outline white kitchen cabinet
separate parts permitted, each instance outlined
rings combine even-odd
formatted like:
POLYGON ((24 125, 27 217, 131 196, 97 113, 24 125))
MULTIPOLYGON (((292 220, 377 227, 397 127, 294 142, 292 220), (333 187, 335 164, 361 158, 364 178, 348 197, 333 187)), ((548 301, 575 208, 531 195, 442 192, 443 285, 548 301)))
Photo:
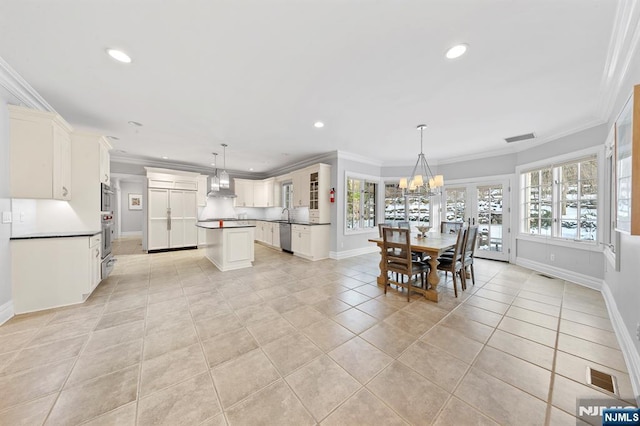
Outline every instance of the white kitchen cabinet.
POLYGON ((269 207, 272 203, 268 196, 268 186, 267 182, 260 180, 250 181, 253 186, 253 199, 252 203, 253 207, 269 207))
POLYGON ((197 196, 195 191, 188 191, 154 188, 148 188, 148 216, 147 251, 172 248, 195 247, 198 243, 198 235, 196 227, 197 219, 197 196))
POLYGON ((298 207, 309 206, 310 198, 310 194, 309 190, 310 184, 310 175, 307 169, 303 169, 292 172, 293 194, 293 203, 294 207, 298 207))
POLYGON ((329 241, 330 225, 304 225, 292 224, 291 247, 294 255, 313 261, 318 260, 329 258, 329 241))
POLYGON ((197 177, 197 205, 203 207, 201 206, 206 206, 207 202, 207 194, 209 190, 208 185, 207 187, 208 182, 208 178, 205 174, 197 177))
POLYGON ((234 179, 235 191, 237 196, 235 203, 235 207, 274 207, 281 206, 279 183, 278 185, 273 177, 263 180, 234 179))
POLYGON ((110 186, 110 156, 109 151, 111 148, 110 144, 103 138, 99 142, 99 170, 100 182, 106 185, 110 186))
POLYGON ((271 245, 279 249, 280 247, 280 225, 281 224, 273 222, 275 223, 271 223, 271 228, 272 236, 271 245))
POLYGON ((26 108, 9 105, 10 125, 10 155, 11 197, 16 198, 24 198, 47 199, 70 200, 72 191, 71 184, 71 146, 70 133, 73 129, 58 115, 53 113, 31 110, 26 108))
POLYGON ((254 207, 254 186, 252 180, 238 179, 234 179, 236 197, 235 202, 235 207, 254 207))
POLYGON ((331 166, 320 163, 307 168, 309 179, 309 219, 311 223, 330 223, 330 170, 331 166))
POLYGON ((11 239, 12 296, 15 313, 19 314, 64 306, 84 302, 100 281, 100 233, 92 236, 87 235, 74 237, 11 239))

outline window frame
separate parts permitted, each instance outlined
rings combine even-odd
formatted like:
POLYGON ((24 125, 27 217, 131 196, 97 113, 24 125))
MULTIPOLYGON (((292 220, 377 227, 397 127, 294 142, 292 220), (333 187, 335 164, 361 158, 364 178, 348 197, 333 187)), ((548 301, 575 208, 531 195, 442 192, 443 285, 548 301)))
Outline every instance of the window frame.
MULTIPOLYGON (((378 214, 380 207, 380 197, 381 179, 379 177, 345 171, 344 188, 344 208, 343 212, 344 226, 344 235, 369 234, 373 232, 378 232, 379 214, 378 214), (367 184, 375 184, 375 189, 373 192, 375 199, 373 219, 374 225, 370 227, 364 227, 365 218, 364 220, 365 215, 361 214, 359 220, 360 227, 356 229, 352 229, 348 228, 348 219, 349 193, 348 188, 349 184, 349 180, 356 180, 361 182, 363 188, 367 184)), ((364 212, 364 197, 360 198, 359 206, 362 212, 364 212)), ((361 193, 365 191, 362 188, 361 193)))
POLYGON ((591 251, 602 251, 602 243, 604 235, 603 230, 605 223, 604 207, 606 200, 603 194, 603 188, 605 188, 604 169, 604 148, 600 145, 595 147, 585 149, 574 152, 553 157, 548 159, 520 165, 516 167, 516 177, 518 184, 518 231, 515 239, 543 242, 550 244, 569 247, 580 248, 591 251), (586 160, 595 156, 597 171, 596 180, 598 187, 596 202, 597 228, 595 240, 576 240, 559 236, 556 227, 560 228, 559 201, 559 185, 556 181, 561 166, 586 160), (551 235, 537 235, 526 233, 524 221, 527 213, 524 209, 525 201, 524 174, 538 169, 551 168, 553 174, 552 193, 552 226, 551 235))

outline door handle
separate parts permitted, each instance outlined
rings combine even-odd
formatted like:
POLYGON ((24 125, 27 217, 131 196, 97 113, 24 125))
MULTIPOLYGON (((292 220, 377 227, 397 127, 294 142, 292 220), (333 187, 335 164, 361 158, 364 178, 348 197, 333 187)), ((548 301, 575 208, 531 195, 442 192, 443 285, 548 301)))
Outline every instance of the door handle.
POLYGON ((103 175, 105 176, 105 181, 106 183, 109 179, 107 174, 103 175))
POLYGON ((171 210, 169 207, 167 210, 167 230, 170 231, 171 231, 171 210))

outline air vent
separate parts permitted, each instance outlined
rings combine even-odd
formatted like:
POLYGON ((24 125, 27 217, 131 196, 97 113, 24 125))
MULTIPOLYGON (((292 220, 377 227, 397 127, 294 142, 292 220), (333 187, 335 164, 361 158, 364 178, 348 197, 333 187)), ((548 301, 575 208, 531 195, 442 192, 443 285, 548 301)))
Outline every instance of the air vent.
POLYGON ((536 138, 534 133, 527 133, 529 134, 524 134, 516 136, 505 138, 505 142, 510 143, 517 142, 536 138))
POLYGON ((595 387, 617 395, 617 386, 615 377, 609 374, 587 367, 587 383, 595 387))

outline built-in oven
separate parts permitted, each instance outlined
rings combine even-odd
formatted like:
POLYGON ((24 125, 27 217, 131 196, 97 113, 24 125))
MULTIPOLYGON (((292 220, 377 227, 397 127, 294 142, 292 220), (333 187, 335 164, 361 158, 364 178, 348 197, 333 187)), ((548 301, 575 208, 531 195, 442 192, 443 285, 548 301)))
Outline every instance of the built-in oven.
POLYGON ((114 233, 114 224, 113 215, 109 214, 102 214, 102 246, 101 279, 106 279, 112 270, 116 260, 113 256, 112 251, 112 241, 114 233))
POLYGON ((103 183, 101 185, 101 212, 112 212, 111 200, 113 192, 109 186, 103 183))

